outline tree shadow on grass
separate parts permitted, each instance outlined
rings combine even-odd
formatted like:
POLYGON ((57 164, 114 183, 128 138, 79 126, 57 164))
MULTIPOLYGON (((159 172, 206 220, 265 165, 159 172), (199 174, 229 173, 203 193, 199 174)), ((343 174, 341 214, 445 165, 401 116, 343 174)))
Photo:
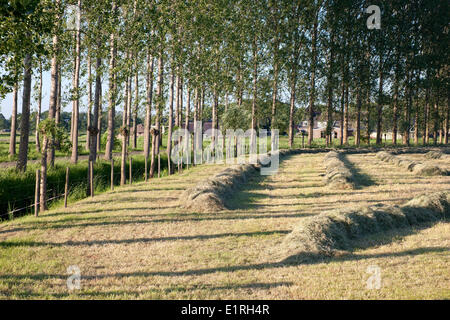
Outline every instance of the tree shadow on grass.
MULTIPOLYGON (((205 284, 186 286, 183 287, 182 284, 178 284, 161 288, 159 287, 143 288, 142 291, 130 290, 112 290, 102 291, 98 290, 92 291, 83 291, 83 290, 75 292, 47 292, 44 294, 55 298, 59 299, 66 298, 81 299, 85 298, 90 299, 102 299, 110 297, 127 296, 136 298, 155 295, 155 296, 163 298, 168 294, 175 292, 186 292, 191 294, 195 291, 222 291, 246 289, 252 289, 267 290, 279 287, 287 287, 294 284, 291 282, 253 282, 249 283, 241 284, 211 285, 205 284)), ((9 294, 5 293, 5 296, 9 298, 17 297, 23 299, 34 297, 38 298, 43 296, 43 294, 38 292, 34 292, 30 290, 25 290, 18 294, 14 293, 9 294)), ((9 278, 3 280, 10 280, 11 284, 17 285, 16 279, 10 278, 9 278)))
POLYGON ((171 241, 205 240, 232 237, 256 237, 276 235, 285 235, 289 233, 289 230, 276 230, 272 231, 249 232, 241 233, 227 233, 203 235, 181 236, 164 237, 154 238, 117 239, 103 240, 79 241, 53 242, 45 242, 21 240, 15 240, 0 242, 0 248, 19 247, 26 247, 49 246, 53 247, 76 246, 108 245, 115 244, 122 244, 145 243, 171 241))
POLYGON ((376 185, 376 183, 370 176, 366 174, 361 172, 353 163, 349 161, 346 155, 342 154, 340 154, 340 159, 344 164, 350 171, 351 172, 353 181, 354 181, 355 189, 362 189, 363 187, 367 187, 371 186, 376 185))
MULTIPOLYGON (((83 275, 83 279, 90 280, 94 280, 114 278, 141 277, 153 277, 157 276, 166 277, 199 276, 221 272, 230 272, 274 269, 300 265, 311 265, 323 263, 336 263, 352 261, 360 261, 369 259, 388 258, 396 257, 415 256, 430 253, 439 253, 448 252, 448 247, 425 247, 397 252, 393 252, 373 254, 354 254, 352 253, 344 254, 338 257, 325 257, 319 256, 315 257, 311 255, 298 257, 291 257, 280 262, 272 262, 243 265, 216 267, 212 268, 196 269, 176 271, 148 271, 136 272, 88 275, 83 275)), ((10 274, 0 274, 0 279, 5 280, 18 281, 24 279, 40 280, 53 279, 67 280, 67 274, 50 274, 40 273, 38 274, 22 274, 18 275, 10 274)))
MULTIPOLYGON (((280 214, 276 214, 272 212, 268 214, 243 214, 232 212, 232 214, 225 213, 220 215, 215 214, 209 215, 190 213, 192 214, 181 214, 173 215, 167 214, 167 218, 151 219, 152 215, 148 215, 149 219, 140 219, 136 220, 132 219, 121 219, 123 216, 117 216, 117 218, 112 221, 94 222, 90 222, 74 224, 69 224, 70 220, 67 219, 58 223, 44 223, 41 225, 36 225, 34 224, 30 227, 21 227, 4 230, 0 230, 0 234, 6 234, 20 231, 43 230, 54 230, 102 226, 115 226, 128 225, 165 223, 188 222, 203 222, 221 220, 232 220, 260 219, 283 218, 291 218, 308 216, 308 214, 288 214, 284 213, 280 214)), ((95 221, 97 217, 92 217, 95 221)), ((126 216, 131 218, 134 216, 126 216)))

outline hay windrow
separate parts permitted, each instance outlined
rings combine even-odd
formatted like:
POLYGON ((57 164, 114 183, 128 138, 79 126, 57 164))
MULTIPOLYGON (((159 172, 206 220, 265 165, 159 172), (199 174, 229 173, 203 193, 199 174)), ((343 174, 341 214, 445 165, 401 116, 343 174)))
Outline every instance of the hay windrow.
POLYGON ((193 187, 183 192, 179 199, 180 204, 183 208, 196 210, 198 212, 212 212, 226 209, 225 202, 225 198, 237 188, 240 184, 245 183, 250 175, 254 174, 259 167, 251 164, 245 164, 243 165, 237 165, 227 168, 210 178, 199 183, 193 187))
POLYGON ((343 189, 353 189, 354 187, 352 174, 341 159, 339 153, 335 151, 331 151, 325 155, 324 160, 325 168, 326 166, 325 182, 328 186, 332 188, 343 189))
MULTIPOLYGON (((239 186, 247 181, 248 177, 254 174, 262 167, 271 166, 271 152, 258 156, 258 164, 255 165, 251 164, 235 165, 225 169, 214 176, 199 183, 193 187, 183 192, 179 199, 180 207, 187 209, 192 209, 198 212, 214 212, 226 209, 225 199, 239 186)), ((293 154, 299 153, 299 150, 293 149, 285 149, 276 151, 279 157, 283 157, 293 154)))
POLYGON ((418 197, 400 206, 375 205, 355 209, 353 208, 338 210, 303 219, 283 241, 276 255, 284 263, 295 263, 308 261, 329 256, 334 256, 351 249, 351 241, 365 236, 398 228, 410 227, 420 223, 436 221, 449 218, 450 212, 450 192, 443 192, 418 197))
POLYGON ((381 160, 404 168, 412 172, 417 175, 426 176, 447 175, 446 171, 435 165, 408 160, 398 158, 398 157, 390 153, 383 151, 377 152, 377 157, 381 160))
POLYGON ((426 152, 425 157, 428 159, 440 159, 443 155, 444 154, 440 151, 431 151, 427 153, 426 152))

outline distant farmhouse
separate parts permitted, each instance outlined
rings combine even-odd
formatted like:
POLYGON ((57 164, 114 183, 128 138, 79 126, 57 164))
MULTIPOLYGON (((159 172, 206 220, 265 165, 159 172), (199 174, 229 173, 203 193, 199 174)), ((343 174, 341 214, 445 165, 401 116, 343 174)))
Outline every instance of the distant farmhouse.
MULTIPOLYGON (((326 138, 327 122, 323 121, 316 121, 315 119, 313 129, 313 139, 326 138)), ((341 135, 341 126, 340 121, 333 121, 332 131, 333 139, 340 139, 341 135)), ((297 127, 298 134, 302 135, 307 135, 309 128, 309 121, 302 121, 297 127)), ((355 131, 353 128, 349 127, 348 130, 348 135, 349 137, 353 136, 355 131)))

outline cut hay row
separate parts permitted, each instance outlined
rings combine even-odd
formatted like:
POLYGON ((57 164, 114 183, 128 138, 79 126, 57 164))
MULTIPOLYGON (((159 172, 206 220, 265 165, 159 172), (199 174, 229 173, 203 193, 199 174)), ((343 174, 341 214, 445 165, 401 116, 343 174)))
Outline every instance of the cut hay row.
MULTIPOLYGON (((183 192, 179 199, 180 207, 187 209, 191 209, 200 212, 213 212, 226 209, 225 199, 240 186, 247 181, 250 176, 258 172, 261 167, 270 165, 271 152, 259 156, 257 165, 250 164, 236 165, 225 169, 214 176, 203 181, 191 188, 183 192)), ((298 153, 298 150, 284 150, 277 151, 280 157, 298 153)))
POLYGON ((225 202, 225 198, 231 194, 238 186, 246 182, 249 176, 253 174, 258 170, 258 166, 250 164, 245 164, 243 165, 235 165, 225 169, 212 177, 205 180, 199 183, 193 187, 183 192, 179 199, 181 207, 188 209, 192 209, 198 212, 212 212, 226 209, 225 202))
POLYGON ((393 154, 383 151, 377 153, 377 158, 383 161, 391 163, 404 168, 418 175, 428 176, 439 175, 446 175, 447 173, 446 171, 435 165, 427 164, 409 160, 399 158, 393 154))
POLYGON ((332 188, 343 189, 353 189, 354 187, 352 175, 351 171, 349 170, 341 159, 339 153, 335 151, 331 151, 324 156, 324 162, 326 170, 325 178, 325 182, 328 186, 332 188))
POLYGON ((431 151, 427 153, 426 152, 425 157, 428 159, 440 159, 443 155, 443 153, 439 151, 431 151))
POLYGON ((278 253, 278 257, 284 262, 288 263, 305 261, 338 254, 351 249, 351 241, 372 234, 398 228, 410 227, 425 222, 432 222, 448 218, 450 213, 450 192, 443 192, 430 195, 424 195, 416 198, 400 206, 389 206, 385 205, 369 206, 356 209, 339 210, 321 214, 317 216, 303 219, 301 223, 285 238, 278 253))

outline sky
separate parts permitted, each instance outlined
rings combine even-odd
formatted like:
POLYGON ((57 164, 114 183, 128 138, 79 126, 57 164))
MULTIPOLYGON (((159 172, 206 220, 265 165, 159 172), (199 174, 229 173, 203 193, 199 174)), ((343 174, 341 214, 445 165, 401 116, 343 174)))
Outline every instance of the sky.
MULTIPOLYGON (((42 107, 42 111, 48 110, 49 102, 50 76, 50 72, 43 72, 43 92, 42 107)), ((11 117, 13 101, 13 92, 7 94, 5 98, 1 102, 0 107, 0 111, 5 117, 7 120, 11 117)), ((22 113, 22 91, 20 88, 18 96, 18 113, 22 113)), ((31 97, 31 110, 37 110, 37 103, 34 98, 35 90, 32 90, 31 97)), ((32 85, 33 87, 37 83, 36 81, 35 74, 33 74, 32 85)))

